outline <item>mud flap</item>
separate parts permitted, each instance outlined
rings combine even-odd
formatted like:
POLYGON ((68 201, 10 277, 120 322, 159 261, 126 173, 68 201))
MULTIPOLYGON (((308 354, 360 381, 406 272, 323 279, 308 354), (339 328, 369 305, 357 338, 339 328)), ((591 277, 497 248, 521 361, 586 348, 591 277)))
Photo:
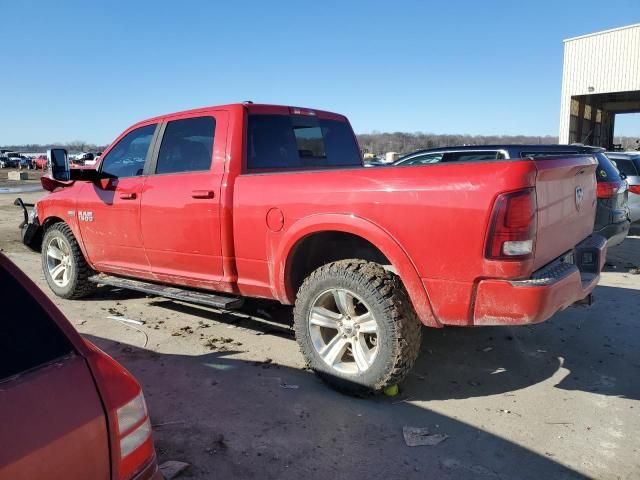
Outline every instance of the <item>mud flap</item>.
POLYGON ((35 204, 24 203, 21 198, 17 198, 14 202, 14 205, 23 209, 24 220, 20 223, 19 228, 21 231, 21 236, 23 244, 35 251, 39 251, 42 243, 42 229, 36 216, 31 223, 29 220, 29 213, 27 207, 34 208, 35 204))

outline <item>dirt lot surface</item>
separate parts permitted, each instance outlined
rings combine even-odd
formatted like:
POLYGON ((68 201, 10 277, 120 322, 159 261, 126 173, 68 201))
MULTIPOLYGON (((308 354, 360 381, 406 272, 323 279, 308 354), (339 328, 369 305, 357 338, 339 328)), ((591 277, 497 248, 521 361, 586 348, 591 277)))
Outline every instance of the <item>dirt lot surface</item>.
MULTIPOLYGON (((305 369, 290 329, 291 309, 266 302, 251 302, 234 314, 104 287, 94 297, 84 301, 54 299, 79 331, 124 364, 142 382, 151 414, 159 460, 182 460, 192 465, 183 478, 325 479, 329 478, 434 479, 571 479, 575 478, 640 479, 640 274, 640 234, 637 230, 622 246, 611 249, 607 268, 596 291, 596 304, 588 308, 570 308, 540 326, 426 330, 419 361, 397 397, 350 398, 332 391, 305 369), (407 447, 402 435, 403 426, 426 427, 449 438, 435 446, 407 447), (135 328, 108 317, 122 317, 146 322, 135 328)), ((39 255, 24 248, 18 240, 19 211, 11 205, 16 195, 0 195, 0 248, 52 297, 41 272, 39 255)), ((43 193, 25 193, 23 198, 33 201, 43 193)))

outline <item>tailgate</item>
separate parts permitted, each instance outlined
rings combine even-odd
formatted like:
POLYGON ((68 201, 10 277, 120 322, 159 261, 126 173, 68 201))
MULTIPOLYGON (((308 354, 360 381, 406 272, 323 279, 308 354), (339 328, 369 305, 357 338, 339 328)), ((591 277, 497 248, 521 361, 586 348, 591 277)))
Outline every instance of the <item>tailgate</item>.
POLYGON ((538 158, 534 160, 537 169, 536 184, 536 195, 538 211, 534 269, 535 271, 569 250, 592 233, 595 218, 597 194, 595 170, 598 162, 591 156, 581 156, 538 158))

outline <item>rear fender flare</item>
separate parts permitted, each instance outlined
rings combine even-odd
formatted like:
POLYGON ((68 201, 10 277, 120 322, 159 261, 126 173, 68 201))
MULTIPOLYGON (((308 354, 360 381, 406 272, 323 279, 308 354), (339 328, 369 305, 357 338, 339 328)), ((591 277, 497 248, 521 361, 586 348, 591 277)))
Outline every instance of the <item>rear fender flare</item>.
POLYGON ((366 240, 378 248, 389 260, 404 284, 418 316, 425 325, 435 327, 441 327, 433 312, 428 295, 414 265, 408 255, 393 237, 378 225, 366 219, 350 214, 320 214, 306 217, 296 221, 281 237, 277 244, 272 244, 269 250, 272 254, 270 264, 271 281, 274 296, 283 303, 292 304, 295 300, 296 292, 293 292, 288 281, 288 270, 295 246, 302 240, 310 234, 331 231, 338 231, 356 235, 366 240))

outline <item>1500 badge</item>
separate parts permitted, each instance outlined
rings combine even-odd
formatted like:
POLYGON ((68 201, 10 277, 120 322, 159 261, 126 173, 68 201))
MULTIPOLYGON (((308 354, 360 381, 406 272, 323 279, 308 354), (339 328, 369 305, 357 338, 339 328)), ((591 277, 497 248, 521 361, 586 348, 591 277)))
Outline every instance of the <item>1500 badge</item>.
POLYGON ((81 221, 92 222, 93 220, 93 212, 89 211, 78 211, 78 219, 81 221))

